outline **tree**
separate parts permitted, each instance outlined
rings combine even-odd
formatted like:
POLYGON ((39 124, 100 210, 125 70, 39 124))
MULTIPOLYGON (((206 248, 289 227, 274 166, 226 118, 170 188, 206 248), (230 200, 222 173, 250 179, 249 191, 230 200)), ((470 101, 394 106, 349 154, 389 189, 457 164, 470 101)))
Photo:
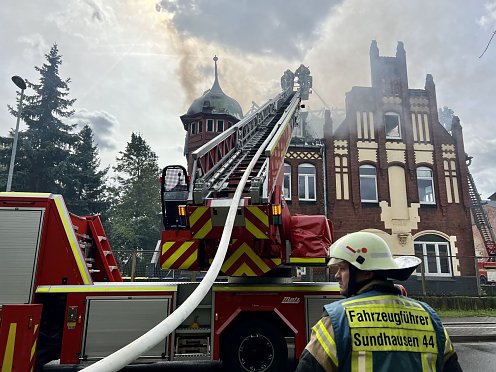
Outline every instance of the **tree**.
POLYGON ((160 214, 160 195, 158 157, 139 134, 132 133, 131 141, 127 143, 125 151, 120 151, 116 161, 117 165, 113 168, 116 174, 115 200, 110 212, 109 225, 110 235, 109 239, 115 249, 144 250, 151 250, 155 248, 156 243, 160 238, 161 225, 160 214))
POLYGON ((454 111, 445 105, 444 107, 439 109, 439 113, 438 115, 440 123, 443 125, 448 132, 452 132, 451 131, 452 120, 454 115, 454 111))
POLYGON ((89 126, 85 125, 77 135, 76 140, 73 147, 73 151, 68 160, 67 164, 70 168, 63 173, 70 174, 73 178, 73 182, 66 184, 64 197, 69 210, 75 214, 84 215, 103 213, 105 217, 108 206, 105 181, 108 171, 108 167, 98 171, 100 164, 97 147, 94 144, 93 132, 89 126))
MULTIPOLYGON (((47 62, 40 67, 35 67, 41 76, 38 84, 27 81, 27 87, 34 90, 34 95, 25 95, 24 107, 21 113, 21 117, 28 127, 26 131, 19 133, 18 148, 12 186, 12 190, 17 191, 64 193, 66 186, 72 182, 72 176, 64 172, 71 167, 69 165, 71 149, 75 141, 75 136, 71 133, 75 125, 64 124, 61 119, 69 117, 73 114, 72 106, 76 99, 67 99, 69 90, 68 86, 70 79, 62 80, 59 75, 59 67, 62 62, 56 43, 54 44, 49 53, 45 55, 47 62)), ((2 152, 2 161, 4 168, 11 157, 2 152)), ((17 111, 9 106, 11 114, 17 117, 17 111)), ((4 138, 2 142, 13 142, 4 138)))

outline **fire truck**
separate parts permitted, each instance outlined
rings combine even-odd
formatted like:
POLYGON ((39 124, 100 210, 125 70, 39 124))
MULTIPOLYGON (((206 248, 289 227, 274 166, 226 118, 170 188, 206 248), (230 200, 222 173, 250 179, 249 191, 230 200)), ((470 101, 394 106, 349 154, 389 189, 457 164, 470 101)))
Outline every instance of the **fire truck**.
MULTIPOLYGON (((193 153, 194 162, 190 175, 183 166, 166 166, 162 173, 161 186, 163 229, 160 245, 160 264, 163 269, 207 271, 206 278, 216 263, 221 263, 212 276, 223 275, 230 280, 213 282, 193 307, 188 300, 202 288, 203 282, 124 282, 99 216, 77 216, 68 212, 61 194, 9 192, 0 193, 0 363, 2 372, 34 370, 49 361, 58 360, 61 365, 97 365, 161 322, 166 322, 186 306, 179 323, 172 331, 158 336, 159 340, 138 355, 129 356, 129 360, 221 360, 229 371, 278 371, 287 369, 288 359, 297 359, 308 341, 312 327, 322 314, 323 305, 340 298, 338 284, 330 282, 297 282, 291 275, 294 266, 325 265, 328 246, 332 243, 332 224, 323 216, 291 215, 282 195, 283 161, 295 126, 299 123, 302 98, 308 97, 312 79, 306 74, 295 89, 288 83, 285 90, 193 153)), ((123 367, 112 367, 97 370, 118 370, 123 367)))

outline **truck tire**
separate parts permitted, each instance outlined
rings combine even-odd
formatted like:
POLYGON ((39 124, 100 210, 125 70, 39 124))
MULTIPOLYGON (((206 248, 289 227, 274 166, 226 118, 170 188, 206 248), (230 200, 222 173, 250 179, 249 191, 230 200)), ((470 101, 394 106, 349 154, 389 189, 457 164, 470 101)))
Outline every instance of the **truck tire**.
POLYGON ((223 340, 223 345, 221 345, 221 357, 225 371, 271 372, 287 370, 287 347, 283 333, 277 327, 265 320, 246 320, 242 325, 237 326, 229 332, 223 340))

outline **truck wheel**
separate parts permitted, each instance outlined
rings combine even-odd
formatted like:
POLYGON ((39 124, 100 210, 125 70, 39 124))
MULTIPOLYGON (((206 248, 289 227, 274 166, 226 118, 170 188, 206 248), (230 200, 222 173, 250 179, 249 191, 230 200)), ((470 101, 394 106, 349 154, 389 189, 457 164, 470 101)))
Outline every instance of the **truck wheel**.
POLYGON ((230 331, 223 340, 224 345, 221 345, 221 357, 225 371, 271 372, 286 370, 287 364, 287 346, 283 334, 271 323, 264 321, 248 321, 241 325, 230 331))

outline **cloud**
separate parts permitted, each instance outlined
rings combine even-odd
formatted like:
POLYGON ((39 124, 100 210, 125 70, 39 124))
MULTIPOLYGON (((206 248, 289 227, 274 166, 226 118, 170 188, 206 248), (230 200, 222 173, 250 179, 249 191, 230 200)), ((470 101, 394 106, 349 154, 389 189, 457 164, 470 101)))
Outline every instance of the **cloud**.
POLYGON ((243 1, 219 0, 215 1, 201 0, 186 0, 182 1, 162 0, 157 5, 157 9, 171 14, 171 23, 184 40, 191 37, 197 38, 207 43, 215 42, 224 46, 228 49, 232 49, 258 55, 273 54, 289 58, 301 58, 307 50, 311 49, 318 38, 318 28, 332 8, 339 1, 319 0, 308 0, 303 3, 297 0, 251 1, 243 1))
POLYGON ((101 150, 115 150, 117 146, 114 136, 115 130, 119 127, 119 123, 116 117, 104 111, 91 111, 84 109, 78 109, 70 119, 70 123, 77 124, 80 128, 84 125, 89 124, 93 131, 96 143, 101 150))
POLYGON ((485 8, 487 12, 488 13, 483 15, 479 18, 478 22, 481 27, 486 28, 486 29, 495 27, 496 23, 496 0, 492 0, 485 3, 485 8))

